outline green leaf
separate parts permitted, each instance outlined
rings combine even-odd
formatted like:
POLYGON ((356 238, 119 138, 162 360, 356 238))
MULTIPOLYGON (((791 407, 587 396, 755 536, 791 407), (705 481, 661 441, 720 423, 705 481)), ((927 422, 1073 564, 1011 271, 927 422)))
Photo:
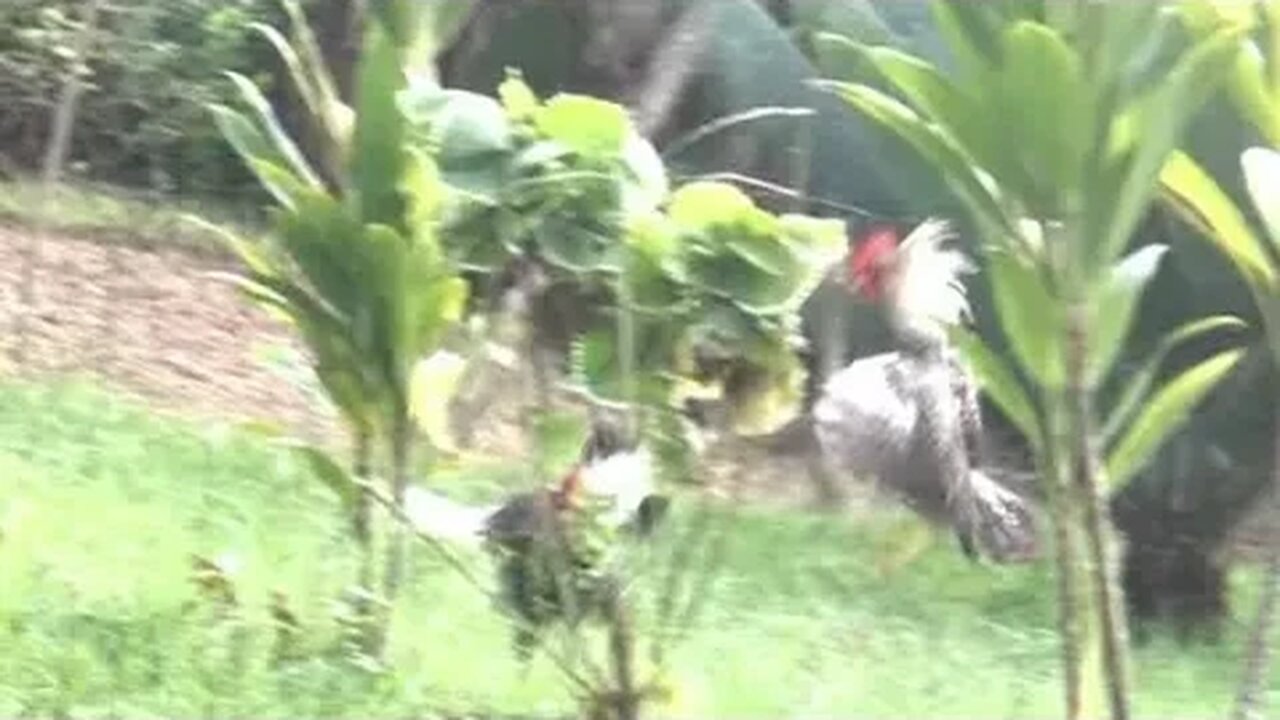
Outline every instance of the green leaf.
POLYGON ((631 131, 627 136, 622 153, 622 161, 632 181, 625 184, 623 190, 623 211, 629 214, 649 212, 659 207, 668 197, 670 189, 665 167, 659 154, 652 144, 638 133, 631 131))
POLYGON ((880 73, 922 113, 930 120, 938 125, 981 166, 997 175, 1008 175, 1009 146, 999 126, 991 121, 988 108, 983 107, 981 98, 971 97, 955 86, 933 66, 917 58, 892 48, 872 48, 864 52, 880 73))
POLYGON ((1108 209, 1096 216, 1105 220, 1099 228, 1100 252, 1094 259, 1104 266, 1123 251, 1147 208, 1151 195, 1159 185, 1159 179, 1192 116, 1210 96, 1232 56, 1239 35, 1234 31, 1222 31, 1196 44, 1190 52, 1186 53, 1150 95, 1140 100, 1135 136, 1140 139, 1131 156, 1125 155, 1123 177, 1113 197, 1109 188, 1095 190, 1094 204, 1108 209))
POLYGON ((625 109, 620 105, 584 95, 562 93, 551 98, 536 114, 537 128, 548 137, 562 143, 577 153, 589 157, 611 157, 620 155, 630 129, 630 125, 625 109))
POLYGON ((292 43, 271 26, 254 22, 249 26, 260 33, 274 48, 287 69, 295 87, 307 109, 306 118, 317 133, 321 145, 320 153, 332 177, 341 177, 353 119, 351 109, 341 101, 304 16, 294 0, 283 2, 290 19, 293 35, 292 43))
POLYGON ((254 242, 242 237, 229 229, 192 214, 184 214, 182 217, 184 221, 205 231, 219 238, 245 265, 253 274, 270 277, 275 276, 279 273, 277 267, 278 259, 260 242, 254 242))
POLYGON ((286 162, 293 175, 302 179, 308 186, 319 189, 322 183, 300 150, 282 126, 270 104, 257 86, 244 76, 233 72, 226 72, 226 76, 235 84, 243 100, 256 113, 260 127, 265 129, 275 148, 274 156, 286 162))
POLYGON ((980 337, 968 329, 956 326, 951 331, 952 339, 965 359, 967 367, 973 374, 979 386, 1022 434, 1034 448, 1039 448, 1043 435, 1037 413, 1022 384, 1012 370, 980 337))
POLYGON ((289 447, 310 469, 314 477, 328 487, 339 499, 345 512, 349 514, 353 513, 361 493, 360 486, 344 468, 324 450, 314 446, 298 443, 291 443, 289 447))
POLYGON ((731 225, 742 221, 757 209, 753 201, 743 191, 727 183, 699 181, 682 185, 672 194, 668 206, 668 214, 674 223, 692 230, 705 230, 717 225, 731 225))
POLYGON ((1245 354, 1245 350, 1235 349, 1218 354, 1192 367, 1176 377, 1156 393, 1142 410, 1108 457, 1107 472, 1109 483, 1114 487, 1121 487, 1140 471, 1170 435, 1185 423, 1196 406, 1236 365, 1245 354))
POLYGON ((1269 236, 1276 248, 1280 251, 1280 153, 1268 148, 1252 147, 1243 152, 1241 162, 1248 191, 1254 206, 1265 225, 1269 236))
POLYGON ((1059 300, 1050 295, 1036 266, 1007 252, 996 250, 988 253, 988 262, 995 306, 1001 325, 1019 362, 1025 371, 1041 385, 1049 389, 1060 389, 1066 381, 1062 345, 1064 326, 1059 300))
POLYGON ((1123 346, 1130 329, 1134 312, 1145 289, 1158 270, 1161 261, 1168 249, 1165 245, 1148 245, 1130 255, 1109 270, 1107 276, 1094 295, 1093 319, 1086 373, 1090 383, 1096 383, 1109 372, 1123 346))
POLYGON ((973 3, 952 2, 948 0, 936 0, 931 4, 933 19, 967 80, 971 82, 979 81, 990 74, 998 58, 1000 47, 998 29, 981 14, 987 10, 973 3))
POLYGON ((818 81, 815 86, 834 92, 860 112, 895 134, 940 171, 957 197, 964 202, 980 226, 986 229, 1011 235, 1015 233, 1012 222, 1001 206, 995 185, 974 166, 973 161, 952 136, 927 123, 909 108, 891 97, 868 86, 824 81, 818 81))
POLYGON ((995 133, 1007 153, 1018 158, 1017 173, 1004 180, 1027 200, 1031 214, 1040 217, 1060 217, 1072 207, 1074 194, 1079 186, 1082 162, 1091 132, 1092 97, 1086 85, 1079 57, 1054 30, 1038 23, 1019 22, 1006 29, 1002 39, 1003 64, 998 83, 999 101, 995 108, 985 108, 987 112, 1012 121, 1004 124, 988 122, 987 134, 995 133))
POLYGON ((585 273, 600 270, 609 266, 619 229, 606 227, 599 219, 580 216, 571 216, 558 213, 544 219, 536 228, 534 235, 539 250, 544 258, 559 267, 574 273, 585 273))
POLYGON ((279 159, 279 154, 262 132, 244 115, 222 105, 212 104, 209 108, 220 131, 246 165, 256 176, 265 189, 280 203, 290 205, 293 201, 293 189, 306 183, 302 179, 294 179, 286 185, 277 184, 278 177, 259 174, 260 165, 255 167, 255 160, 278 166, 271 162, 279 159))
POLYGON ((1189 322, 1166 335, 1139 370, 1131 379, 1107 417, 1102 433, 1105 443, 1109 446, 1120 432, 1132 419, 1149 393, 1157 378, 1165 358, 1176 348, 1186 342, 1218 329, 1247 327, 1245 322, 1233 316, 1220 315, 1189 322))
POLYGON ((1171 207, 1201 232, 1233 263, 1244 278, 1252 285, 1269 290, 1275 286, 1275 271, 1263 247, 1251 229, 1240 210, 1208 173, 1185 153, 1175 152, 1170 157, 1160 175, 1162 190, 1171 207))
POLYGON ((396 48, 387 34, 375 24, 369 30, 360 63, 357 99, 357 118, 353 174, 362 224, 383 224, 408 235, 405 200, 401 193, 400 184, 405 168, 405 120, 396 96, 405 83, 396 48))

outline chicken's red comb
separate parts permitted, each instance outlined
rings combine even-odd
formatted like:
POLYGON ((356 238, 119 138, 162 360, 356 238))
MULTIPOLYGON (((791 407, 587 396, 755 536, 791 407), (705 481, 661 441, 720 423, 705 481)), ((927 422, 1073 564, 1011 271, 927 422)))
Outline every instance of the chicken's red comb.
POLYGON ((885 224, 873 225, 865 232, 853 251, 849 256, 847 270, 850 280, 863 291, 873 291, 877 286, 878 267, 883 259, 896 251, 899 241, 899 234, 895 227, 885 224))

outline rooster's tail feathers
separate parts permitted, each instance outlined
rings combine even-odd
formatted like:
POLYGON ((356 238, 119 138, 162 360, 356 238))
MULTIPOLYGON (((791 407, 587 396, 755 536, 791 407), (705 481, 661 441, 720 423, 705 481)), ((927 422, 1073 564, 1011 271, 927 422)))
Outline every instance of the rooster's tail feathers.
POLYGON ((440 540, 478 546, 483 541, 488 521, 497 508, 490 506, 476 506, 466 505, 420 487, 409 487, 405 499, 405 512, 410 522, 418 532, 440 540))
POLYGON ((953 497, 962 530, 976 541, 982 552, 998 562, 1014 562, 1034 558, 1037 553, 1037 535, 1034 517, 1029 503, 1022 497, 1001 485, 979 470, 969 472, 968 482, 953 497))

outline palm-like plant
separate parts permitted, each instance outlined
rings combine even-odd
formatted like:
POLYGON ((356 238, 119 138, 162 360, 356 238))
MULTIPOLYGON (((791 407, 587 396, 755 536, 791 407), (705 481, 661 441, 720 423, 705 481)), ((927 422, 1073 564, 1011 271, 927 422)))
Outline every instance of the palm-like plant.
MULTIPOLYGON (((1229 350, 1192 367, 1152 393, 1159 357, 1150 361, 1109 413, 1110 434, 1101 433, 1094 389, 1111 373, 1145 287, 1156 273, 1166 248, 1152 245, 1125 255, 1132 235, 1158 187, 1158 176, 1187 124, 1229 62, 1239 31, 1226 28, 1181 44, 1173 17, 1156 3, 1060 3, 1016 0, 1002 3, 935 2, 935 16, 958 67, 951 77, 925 62, 889 47, 870 47, 827 36, 824 41, 849 45, 880 74, 902 99, 863 84, 823 82, 857 110, 891 130, 931 163, 962 201, 980 233, 999 322, 1030 388, 976 336, 958 338, 985 390, 1028 438, 1052 504, 1069 718, 1086 712, 1085 643, 1100 642, 1112 717, 1128 716, 1125 629, 1118 602, 1103 487, 1127 482, 1242 354, 1229 350), (1080 555, 1089 558, 1091 595, 1076 590, 1080 555)), ((1182 329, 1168 344, 1235 321, 1217 317, 1182 329)))
MULTIPOLYGON (((1280 368, 1280 155, 1275 148, 1280 148, 1280 16, 1280 0, 1243 3, 1214 0, 1184 0, 1178 5, 1185 27, 1201 38, 1224 30, 1241 32, 1235 47, 1231 65, 1224 86, 1235 107, 1270 148, 1256 147, 1246 150, 1241 158, 1246 188, 1271 247, 1255 232, 1242 208, 1238 207, 1206 170, 1184 151, 1173 154, 1159 176, 1165 201, 1228 258, 1250 290, 1261 317, 1272 361, 1280 368), (1259 28, 1267 33, 1266 52, 1252 34, 1259 28)), ((1280 586, 1280 540, 1273 540, 1269 549, 1268 575, 1259 607, 1237 709, 1238 718, 1255 717, 1268 665, 1267 644, 1280 586)), ((1275 471, 1280 478, 1280 459, 1275 471)))
MULTIPOLYGON (((246 267, 236 280, 246 293, 293 324, 308 346, 316 375, 351 429, 355 451, 353 474, 367 481, 372 474, 375 447, 382 442, 391 461, 391 498, 402 506, 412 462, 411 382, 417 361, 440 346, 449 328, 461 315, 468 291, 438 242, 436 222, 444 191, 433 161, 411 145, 398 94, 409 84, 420 44, 414 32, 422 25, 411 2, 375 3, 360 65, 354 108, 341 104, 296 3, 287 2, 295 31, 291 42, 269 27, 259 28, 277 49, 307 107, 307 117, 320 141, 316 160, 307 159, 282 126, 270 105, 250 80, 233 74, 248 113, 218 105, 212 109, 225 136, 279 204, 272 214, 272 231, 263 243, 227 237, 246 267)), ((351 511, 354 532, 362 551, 361 590, 370 592, 374 577, 369 496, 318 450, 306 450, 321 478, 336 486, 351 511)), ((381 593, 386 601, 394 598, 401 582, 404 548, 398 529, 390 540, 381 593)), ((381 647, 385 622, 378 622, 369 638, 372 651, 381 647)))

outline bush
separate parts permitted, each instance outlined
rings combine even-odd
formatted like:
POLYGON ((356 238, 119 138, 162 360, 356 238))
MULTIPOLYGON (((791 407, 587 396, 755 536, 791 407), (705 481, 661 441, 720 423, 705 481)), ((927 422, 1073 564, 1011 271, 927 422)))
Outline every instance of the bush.
POLYGON ((80 72, 86 82, 73 136, 71 169, 92 178, 161 190, 235 196, 251 190, 247 175, 228 151, 205 109, 205 104, 222 99, 231 91, 221 72, 234 69, 265 83, 271 78, 270 51, 249 26, 254 21, 272 22, 278 10, 273 0, 147 0, 143 2, 104 5, 93 42, 83 58, 76 57, 76 36, 82 30, 86 4, 83 0, 6 0, 0 7, 0 153, 21 167, 37 167, 47 138, 51 110, 69 73, 80 72))

